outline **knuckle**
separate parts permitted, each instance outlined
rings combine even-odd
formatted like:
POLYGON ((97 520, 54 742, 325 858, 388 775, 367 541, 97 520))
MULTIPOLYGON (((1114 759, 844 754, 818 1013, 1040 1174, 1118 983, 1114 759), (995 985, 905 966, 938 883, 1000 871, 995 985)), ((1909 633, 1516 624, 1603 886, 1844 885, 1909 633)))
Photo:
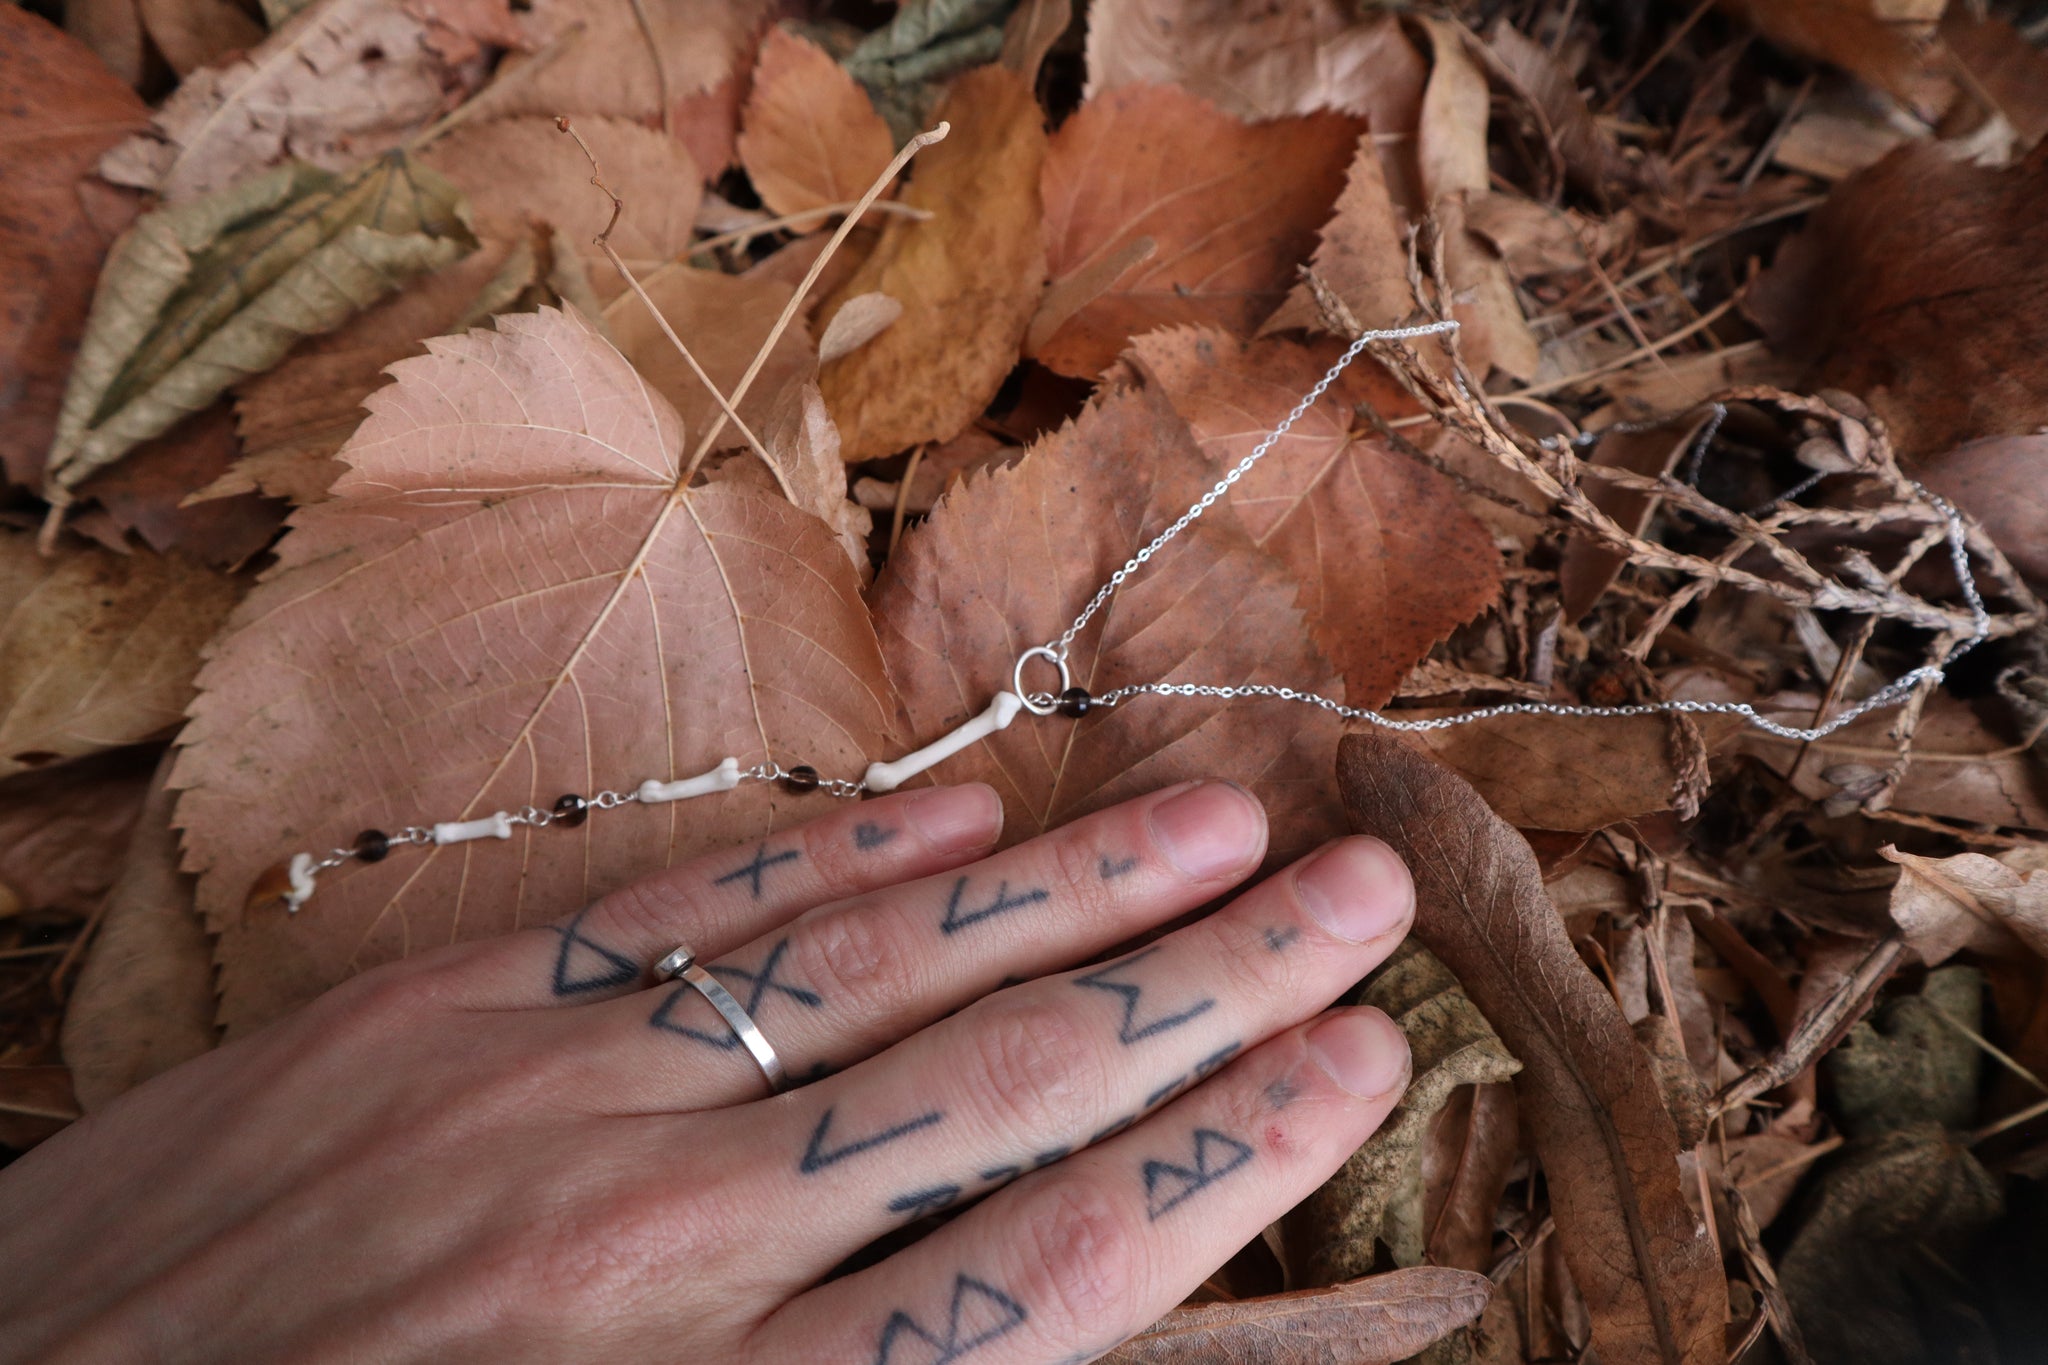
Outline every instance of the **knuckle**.
POLYGON ((973 1087, 967 1091, 983 1097, 997 1123, 1007 1127, 1009 1134, 1038 1140, 1071 1124, 1075 1114, 1098 1113, 1111 1096, 1108 1066, 1096 1041, 1090 1038, 1072 1014, 1047 999, 1027 997, 1016 1000, 991 999, 983 1003, 971 1028, 973 1087))
POLYGON ((1099 856, 1093 843, 1078 832, 1055 837, 1050 843, 1051 869, 1063 903, 1081 911, 1104 900, 1104 889, 1098 866, 1099 856))
POLYGON ((867 903, 831 913, 804 929, 796 948, 810 980, 828 1000, 839 1001, 864 1011, 893 1015, 911 1004, 918 991, 900 917, 883 905, 867 903))
POLYGON ((1055 1320, 1055 1336, 1094 1337, 1108 1325, 1122 1324, 1143 1292, 1147 1251, 1132 1210, 1086 1179, 1052 1181, 1030 1196, 1018 1211, 1018 1244, 1031 1258, 1030 1282, 1034 1313, 1055 1320))
POLYGON ((383 1036, 413 1024, 438 1003, 438 992, 431 974, 406 971, 400 963, 367 971, 335 987, 320 999, 324 1025, 340 1037, 383 1036))
POLYGON ((1303 1002, 1304 1010, 1317 984, 1313 967, 1315 953, 1268 951, 1261 938, 1261 931, 1227 913, 1204 922, 1200 957, 1206 958, 1208 970, 1221 977, 1231 998, 1246 1002, 1303 1002))

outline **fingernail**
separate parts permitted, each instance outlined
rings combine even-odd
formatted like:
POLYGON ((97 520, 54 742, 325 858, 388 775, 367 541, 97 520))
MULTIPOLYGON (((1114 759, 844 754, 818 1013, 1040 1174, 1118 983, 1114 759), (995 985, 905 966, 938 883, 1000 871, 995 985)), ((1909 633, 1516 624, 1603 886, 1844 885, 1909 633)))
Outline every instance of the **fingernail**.
POLYGON ((1320 1068, 1344 1091, 1362 1098, 1381 1097, 1405 1085, 1410 1067, 1410 1053, 1405 1037, 1389 1016, 1368 1006, 1335 1015, 1315 1024, 1306 1036, 1307 1049, 1320 1068))
POLYGON ((1258 805, 1244 790, 1228 782, 1206 782, 1153 806, 1149 816, 1154 839, 1174 865, 1191 878, 1206 879, 1245 869, 1257 858, 1263 844, 1264 816, 1258 805))
POLYGON ((976 783, 917 791, 905 801, 904 817, 932 852, 947 853, 992 845, 1000 836, 1004 814, 999 795, 986 784, 976 783))
POLYGON ((1402 928, 1413 913, 1414 889, 1406 867, 1388 845, 1367 835, 1343 839, 1320 852, 1294 874, 1298 895, 1314 919, 1334 936, 1352 943, 1363 943, 1402 928))

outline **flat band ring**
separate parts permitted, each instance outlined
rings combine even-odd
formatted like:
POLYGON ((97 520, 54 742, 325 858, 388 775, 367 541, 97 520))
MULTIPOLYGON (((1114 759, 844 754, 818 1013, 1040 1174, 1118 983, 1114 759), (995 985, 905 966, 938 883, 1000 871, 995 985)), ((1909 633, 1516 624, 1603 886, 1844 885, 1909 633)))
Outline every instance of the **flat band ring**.
POLYGON ((771 1093, 781 1093, 787 1086, 785 1069, 776 1051, 745 1009, 725 987, 697 963, 691 949, 679 946, 663 957, 654 968, 657 977, 668 980, 679 980, 695 988, 720 1015, 752 1057, 768 1082, 771 1093))

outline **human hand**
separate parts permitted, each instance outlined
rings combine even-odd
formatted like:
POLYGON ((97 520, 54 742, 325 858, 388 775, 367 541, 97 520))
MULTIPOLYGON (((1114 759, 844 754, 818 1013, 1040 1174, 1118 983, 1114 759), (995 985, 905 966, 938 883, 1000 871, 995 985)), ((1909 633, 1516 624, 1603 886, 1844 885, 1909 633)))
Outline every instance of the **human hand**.
POLYGON ((1345 838, 1115 963, 1064 970, 1209 902, 1256 870, 1266 846, 1264 813, 1235 785, 1206 782, 1135 799, 993 856, 1002 808, 986 786, 927 789, 879 799, 640 881, 556 924, 438 950, 361 974, 281 1022, 160 1076, 0 1171, 0 1361, 653 1361, 1017 1365, 1086 1360, 1144 1328, 1340 1165, 1392 1109, 1409 1074, 1400 1031, 1370 1008, 1314 1015, 1382 960, 1408 928, 1414 891, 1395 855, 1375 839, 1345 838), (689 983, 654 984, 648 967, 681 942, 692 946, 770 1039, 797 1087, 775 1097, 726 1022, 689 983), (944 1207, 981 1200, 910 1247, 853 1274, 824 1278, 877 1237, 944 1207))

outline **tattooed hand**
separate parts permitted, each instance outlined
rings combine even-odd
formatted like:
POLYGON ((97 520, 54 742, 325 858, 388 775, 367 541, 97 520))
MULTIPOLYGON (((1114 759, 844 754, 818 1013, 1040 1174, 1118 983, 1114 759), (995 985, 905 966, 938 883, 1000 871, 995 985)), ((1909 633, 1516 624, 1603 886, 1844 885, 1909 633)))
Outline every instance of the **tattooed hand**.
POLYGON ((1150 931, 1216 899, 1257 869, 1267 845, 1263 813, 1239 787, 1213 782, 1162 790, 995 855, 1001 806, 981 785, 897 793, 645 880, 549 926, 439 950, 360 975, 282 1022, 160 1076, 0 1172, 0 1361, 727 1361, 751 1365, 1033 1365, 1090 1359, 1150 1323, 1341 1164, 1396 1103, 1409 1063, 1398 1029, 1372 1009, 1320 1011, 1384 958, 1407 928, 1414 894, 1404 868, 1377 840, 1342 839, 1164 937, 1150 931), (772 1042, 796 1085, 776 1097, 721 1015, 689 983, 656 984, 649 965, 686 943, 772 1042), (858 1256, 880 1237, 939 1213, 927 1236, 858 1256))

